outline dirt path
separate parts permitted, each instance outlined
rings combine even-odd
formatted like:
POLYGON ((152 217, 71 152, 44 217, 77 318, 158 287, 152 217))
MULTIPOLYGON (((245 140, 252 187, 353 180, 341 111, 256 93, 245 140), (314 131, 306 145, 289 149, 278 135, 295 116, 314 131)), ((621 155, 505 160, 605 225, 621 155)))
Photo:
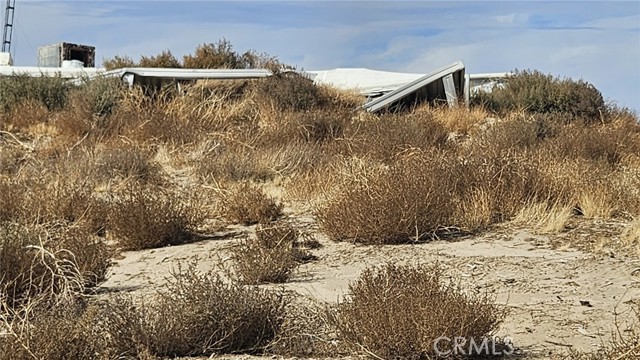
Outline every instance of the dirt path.
MULTIPOLYGON (((439 261, 451 275, 461 279, 464 286, 494 294, 498 302, 506 305, 511 310, 497 335, 511 337, 513 341, 528 357, 545 358, 571 348, 584 351, 594 350, 611 336, 617 312, 619 321, 627 320, 631 303, 640 304, 640 260, 636 258, 603 256, 568 248, 562 250, 552 249, 553 237, 535 235, 528 229, 501 229, 476 237, 470 237, 454 241, 437 241, 429 243, 391 246, 362 246, 332 242, 316 231, 311 216, 293 218, 297 224, 311 230, 324 247, 313 251, 319 260, 301 266, 293 280, 284 286, 322 301, 335 302, 347 295, 349 282, 355 280, 364 268, 388 262, 428 263, 439 261)), ((252 227, 231 227, 222 239, 205 240, 197 243, 151 250, 124 253, 112 270, 111 276, 101 288, 106 291, 129 291, 139 294, 152 293, 164 283, 171 269, 196 257, 200 258, 199 269, 206 270, 228 264, 230 247, 234 246, 243 232, 252 233, 252 227)))

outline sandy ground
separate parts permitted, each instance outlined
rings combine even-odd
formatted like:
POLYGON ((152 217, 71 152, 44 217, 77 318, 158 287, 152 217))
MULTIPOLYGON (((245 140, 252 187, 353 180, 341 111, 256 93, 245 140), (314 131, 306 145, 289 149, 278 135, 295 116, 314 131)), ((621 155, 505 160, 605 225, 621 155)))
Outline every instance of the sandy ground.
MULTIPOLYGON (((572 238, 587 238, 590 233, 577 229, 564 234, 551 236, 535 235, 535 229, 502 226, 479 236, 471 236, 453 241, 435 241, 427 243, 389 246, 361 246, 345 243, 334 243, 319 233, 311 215, 290 214, 288 219, 298 226, 314 234, 323 246, 313 251, 319 260, 301 266, 293 279, 284 286, 321 301, 335 302, 347 295, 349 282, 355 279, 365 267, 389 262, 424 263, 440 262, 451 276, 461 279, 465 286, 494 294, 498 303, 505 304, 510 311, 499 332, 498 336, 509 336, 527 358, 545 358, 573 349, 585 351, 594 350, 610 337, 616 317, 620 322, 628 321, 630 305, 640 303, 640 260, 636 257, 626 256, 604 251, 597 253, 581 251, 565 245, 572 238)), ((253 233, 253 227, 230 226, 215 238, 185 245, 125 253, 116 263, 108 280, 101 288, 104 292, 130 292, 141 295, 153 293, 164 283, 171 270, 197 256, 200 270, 216 269, 229 263, 229 249, 237 244, 242 236, 253 233)))

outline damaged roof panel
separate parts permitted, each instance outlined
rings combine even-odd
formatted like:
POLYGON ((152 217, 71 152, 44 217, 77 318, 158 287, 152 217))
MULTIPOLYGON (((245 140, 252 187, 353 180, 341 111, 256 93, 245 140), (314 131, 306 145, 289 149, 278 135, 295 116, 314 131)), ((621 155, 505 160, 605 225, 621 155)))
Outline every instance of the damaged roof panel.
POLYGON ((457 62, 441 68, 430 73, 404 85, 388 93, 365 104, 363 107, 370 112, 376 112, 386 108, 399 108, 413 105, 419 102, 425 101, 430 102, 441 100, 446 101, 451 105, 456 101, 458 97, 464 90, 464 83, 465 79, 464 75, 465 67, 462 61, 457 62))

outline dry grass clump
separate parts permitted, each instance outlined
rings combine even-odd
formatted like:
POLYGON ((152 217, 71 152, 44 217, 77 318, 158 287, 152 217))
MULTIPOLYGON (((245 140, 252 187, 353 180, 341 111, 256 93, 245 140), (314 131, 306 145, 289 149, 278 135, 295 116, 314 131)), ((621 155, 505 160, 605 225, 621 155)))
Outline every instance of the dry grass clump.
POLYGON ((11 178, 0 177, 0 222, 7 221, 14 221, 28 217, 28 210, 25 206, 25 199, 28 195, 29 189, 24 183, 11 178))
MULTIPOLYGON (((338 305, 335 321, 340 337, 350 344, 355 351, 364 350, 368 354, 377 358, 427 358, 436 357, 434 342, 443 335, 451 339, 458 337, 479 342, 484 337, 491 337, 497 330, 505 315, 504 310, 493 302, 486 294, 466 292, 454 283, 448 281, 441 267, 437 264, 429 266, 423 265, 396 265, 389 264, 376 268, 370 268, 365 270, 356 281, 349 286, 349 298, 338 305)), ((453 342, 442 341, 438 344, 441 351, 451 350, 453 342)))
POLYGON ((343 109, 328 109, 324 111, 292 112, 286 113, 280 119, 271 119, 270 123, 264 124, 265 132, 261 139, 261 145, 268 146, 276 146, 288 143, 296 142, 310 143, 319 145, 342 137, 345 129, 351 121, 351 113, 343 109))
POLYGON ((543 202, 538 202, 527 205, 521 208, 512 221, 517 224, 527 225, 533 228, 535 232, 543 234, 554 234, 562 232, 564 230, 567 223, 573 214, 573 207, 566 205, 562 206, 557 204, 551 204, 543 202))
POLYGON ((161 168, 159 164, 153 160, 154 153, 148 149, 142 148, 134 144, 120 143, 115 144, 107 144, 103 147, 96 146, 95 176, 101 179, 107 180, 114 179, 138 181, 144 183, 153 183, 160 182, 161 178, 161 168))
POLYGON ((196 170, 197 175, 204 180, 224 181, 225 180, 234 182, 243 181, 267 181, 273 179, 276 175, 275 169, 271 167, 264 160, 264 156, 270 155, 267 150, 259 151, 251 147, 233 145, 226 141, 214 144, 200 156, 194 159, 197 167, 196 170))
POLYGON ((247 182, 243 182, 233 189, 223 199, 223 212, 226 219, 233 223, 238 223, 248 225, 259 223, 267 223, 276 219, 283 215, 283 204, 278 202, 274 199, 266 194, 259 186, 247 182))
POLYGON ((158 187, 141 187, 132 185, 125 188, 109 209, 108 229, 123 250, 138 250, 186 243, 193 240, 196 231, 203 221, 204 214, 198 203, 181 201, 176 194, 169 193, 158 187))
POLYGON ((335 313, 335 308, 319 302, 305 296, 295 296, 287 306, 284 320, 276 336, 266 349, 268 353, 280 356, 302 358, 337 358, 352 354, 347 345, 339 339, 336 327, 332 319, 335 313))
POLYGON ((295 72, 282 72, 264 79, 256 83, 256 97, 265 103, 270 105, 282 111, 303 111, 316 110, 326 104, 327 100, 323 95, 321 89, 317 86, 308 78, 295 72))
POLYGON ((390 244, 421 240, 432 235, 443 226, 450 225, 452 216, 453 202, 449 180, 451 166, 444 158, 434 154, 423 154, 417 153, 406 156, 390 166, 388 170, 366 176, 363 181, 345 184, 337 195, 317 211, 318 220, 322 230, 335 240, 344 240, 367 244, 390 244))
POLYGON ((110 254, 104 245, 87 239, 89 235, 85 233, 75 233, 71 230, 61 230, 39 226, 27 226, 16 224, 0 223, 0 300, 12 308, 38 298, 54 304, 73 297, 84 292, 86 286, 94 286, 104 281, 110 262, 110 254))
POLYGON ((172 275, 171 282, 159 292, 157 300, 147 306, 143 313, 145 317, 143 328, 149 352, 160 357, 195 356, 207 356, 217 353, 260 353, 276 335, 283 321, 288 300, 283 293, 264 290, 256 287, 248 287, 236 282, 226 282, 215 272, 199 273, 195 268, 195 264, 191 264, 187 269, 178 268, 172 275))
MULTIPOLYGON (((463 135, 469 134, 473 128, 484 122, 489 115, 485 109, 480 107, 475 107, 468 109, 464 107, 449 108, 443 107, 432 107, 426 106, 423 111, 431 112, 434 120, 444 126, 448 132, 463 135)), ((422 111, 419 109, 414 110, 417 112, 422 111)))
POLYGON ((128 297, 116 297, 99 303, 88 303, 76 298, 70 298, 55 307, 43 306, 42 302, 35 300, 16 310, 0 311, 0 359, 65 359, 69 358, 88 359, 136 358, 141 359, 170 358, 182 356, 207 356, 223 353, 261 353, 280 331, 290 299, 282 292, 244 286, 236 282, 225 282, 219 275, 212 272, 200 273, 196 270, 196 264, 192 262, 187 269, 178 268, 172 275, 169 283, 150 301, 140 302, 128 297))
POLYGON ((433 120, 430 114, 416 113, 402 114, 385 114, 375 118, 352 122, 343 132, 343 137, 347 140, 342 143, 345 148, 342 153, 362 157, 367 157, 383 161, 389 165, 398 154, 413 149, 418 149, 427 151, 434 148, 445 148, 449 134, 443 125, 433 120))
POLYGON ((110 329, 114 315, 111 311, 116 306, 107 306, 87 305, 82 300, 65 302, 53 308, 44 307, 37 302, 33 302, 19 311, 14 311, 0 314, 0 324, 4 324, 7 331, 5 336, 0 335, 0 359, 4 360, 51 359, 99 359, 104 360, 118 358, 132 355, 133 345, 131 340, 124 342, 120 341, 127 334, 120 334, 110 329))
POLYGON ((234 248, 232 256, 235 274, 244 284, 281 283, 286 282, 300 263, 310 261, 314 258, 299 240, 301 233, 291 225, 285 222, 278 222, 271 224, 261 224, 256 227, 256 239, 247 238, 234 248))

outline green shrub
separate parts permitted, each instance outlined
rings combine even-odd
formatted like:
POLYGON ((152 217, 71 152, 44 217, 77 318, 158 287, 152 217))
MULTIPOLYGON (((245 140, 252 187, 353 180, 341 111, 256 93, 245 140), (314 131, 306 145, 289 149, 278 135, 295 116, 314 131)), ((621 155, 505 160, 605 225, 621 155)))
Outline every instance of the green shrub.
POLYGON ((49 111, 63 109, 67 103, 69 92, 73 86, 61 77, 57 76, 52 77, 44 76, 33 77, 28 75, 17 75, 13 76, 0 77, 0 110, 6 112, 11 111, 14 107, 27 101, 36 101, 42 103, 49 111))
MULTIPOLYGON (((439 338, 445 336, 451 339, 462 337, 469 342, 472 338, 479 343, 483 337, 491 337, 497 330, 506 313, 486 294, 463 291, 461 287, 450 281, 439 265, 425 266, 387 264, 378 268, 370 268, 365 270, 356 281, 349 286, 349 299, 339 304, 335 321, 339 330, 340 337, 352 345, 355 351, 365 350, 369 354, 374 354, 376 358, 393 359, 423 359, 436 357, 434 342, 439 338)), ((451 350, 452 342, 441 341, 438 345, 441 351, 451 350)))
POLYGON ((538 71, 517 71, 511 76, 506 79, 506 87, 495 87, 490 93, 482 92, 478 93, 473 99, 474 103, 486 106, 489 110, 501 113, 513 111, 524 110, 531 113, 565 115, 570 119, 577 118, 590 122, 599 122, 606 108, 602 95, 594 86, 582 80, 562 79, 556 78, 551 75, 546 75, 538 71))

